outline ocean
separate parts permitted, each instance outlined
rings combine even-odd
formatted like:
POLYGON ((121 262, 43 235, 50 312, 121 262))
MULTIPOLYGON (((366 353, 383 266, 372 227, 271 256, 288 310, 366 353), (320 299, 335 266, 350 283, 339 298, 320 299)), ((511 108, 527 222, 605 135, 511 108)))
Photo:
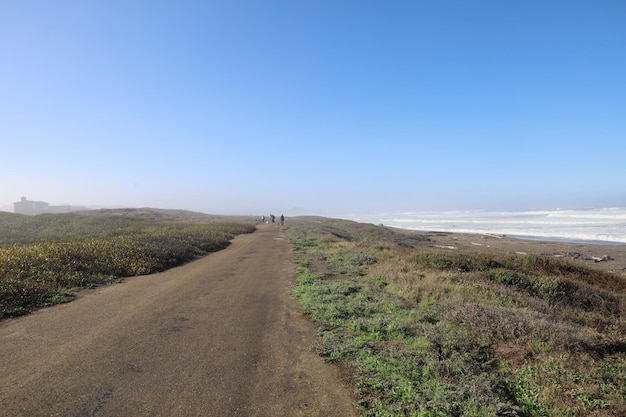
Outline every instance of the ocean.
POLYGON ((342 216, 339 217, 357 221, 413 230, 467 233, 484 233, 499 234, 519 238, 605 244, 626 244, 626 207, 610 208, 574 210, 502 211, 429 211, 342 216))

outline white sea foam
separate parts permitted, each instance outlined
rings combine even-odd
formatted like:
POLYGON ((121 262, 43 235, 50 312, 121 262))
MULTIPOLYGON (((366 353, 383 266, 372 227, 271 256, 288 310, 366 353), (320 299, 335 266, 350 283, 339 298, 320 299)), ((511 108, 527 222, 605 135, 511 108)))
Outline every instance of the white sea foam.
POLYGON ((579 210, 504 211, 456 211, 388 213, 367 215, 341 216, 353 220, 413 230, 467 233, 488 233, 501 234, 509 236, 551 240, 578 241, 586 241, 602 243, 626 243, 626 207, 579 210))

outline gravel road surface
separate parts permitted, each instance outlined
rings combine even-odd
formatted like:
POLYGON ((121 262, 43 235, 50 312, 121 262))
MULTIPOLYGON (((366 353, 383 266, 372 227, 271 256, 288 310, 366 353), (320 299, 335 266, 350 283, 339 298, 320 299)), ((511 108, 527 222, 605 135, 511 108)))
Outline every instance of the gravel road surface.
POLYGON ((315 330, 302 315, 289 293, 294 270, 290 247, 280 227, 261 225, 255 233, 237 237, 227 249, 166 272, 127 279, 122 283, 81 292, 77 300, 0 323, 0 415, 10 417, 67 416, 161 416, 165 417, 218 416, 312 416, 339 417, 356 416, 349 390, 342 381, 338 370, 310 352, 315 330))

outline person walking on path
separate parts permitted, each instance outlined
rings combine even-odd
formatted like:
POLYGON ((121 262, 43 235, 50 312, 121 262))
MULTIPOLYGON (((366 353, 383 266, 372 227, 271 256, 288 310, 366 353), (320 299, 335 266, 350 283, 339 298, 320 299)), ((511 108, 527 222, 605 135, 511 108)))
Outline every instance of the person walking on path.
POLYGON ((284 216, 282 213, 280 217, 280 223, 282 227, 284 224, 284 216))

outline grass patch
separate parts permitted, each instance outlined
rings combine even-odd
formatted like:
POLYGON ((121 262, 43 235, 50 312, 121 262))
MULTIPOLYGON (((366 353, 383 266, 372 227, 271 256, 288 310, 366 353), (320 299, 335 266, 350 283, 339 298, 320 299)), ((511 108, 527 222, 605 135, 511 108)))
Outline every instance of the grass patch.
POLYGON ((626 291, 622 277, 548 256, 461 253, 421 249, 419 238, 406 245, 406 235, 397 235, 382 227, 331 220, 293 219, 287 230, 299 266, 294 291, 305 312, 319 327, 319 337, 312 349, 328 361, 344 367, 352 377, 361 416, 585 416, 626 415, 626 322, 623 317, 626 304, 626 291))

